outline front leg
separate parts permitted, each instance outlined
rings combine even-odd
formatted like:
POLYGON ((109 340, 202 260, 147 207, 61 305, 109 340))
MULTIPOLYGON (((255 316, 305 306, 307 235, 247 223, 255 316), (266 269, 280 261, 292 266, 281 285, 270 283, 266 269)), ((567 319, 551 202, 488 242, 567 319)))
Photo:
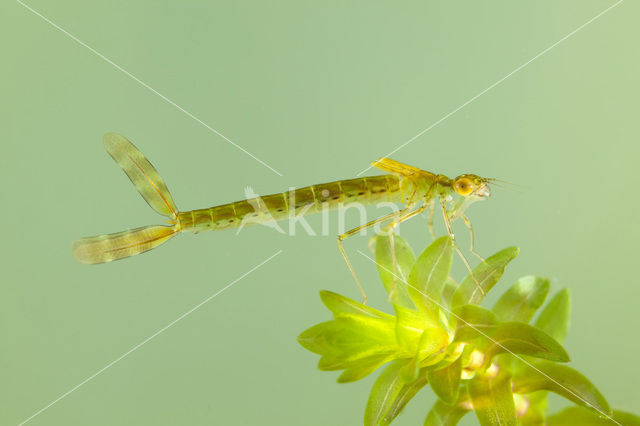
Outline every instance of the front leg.
POLYGON ((457 252, 473 279, 476 285, 481 292, 483 296, 487 294, 482 287, 473 273, 473 271, 469 264, 467 260, 460 249, 455 239, 454 233, 453 233, 449 216, 448 212, 446 208, 446 201, 442 196, 440 199, 442 212, 444 221, 449 235, 452 239, 455 248, 457 252))
POLYGON ((474 231, 471 223, 468 217, 464 214, 462 214, 461 217, 463 221, 469 230, 470 232, 470 251, 484 263, 485 259, 480 256, 474 249, 474 231))
POLYGON ((428 226, 429 235, 430 234, 433 240, 437 239, 434 231, 434 227, 435 205, 435 201, 430 199, 429 204, 428 226))

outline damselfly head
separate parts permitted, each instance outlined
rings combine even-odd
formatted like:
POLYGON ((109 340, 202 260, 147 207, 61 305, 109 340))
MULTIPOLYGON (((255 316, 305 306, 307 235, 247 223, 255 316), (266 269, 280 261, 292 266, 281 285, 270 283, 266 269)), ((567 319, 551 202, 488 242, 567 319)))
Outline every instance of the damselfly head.
POLYGON ((464 197, 476 197, 482 199, 490 197, 491 193, 488 181, 476 175, 470 174, 464 174, 455 178, 452 183, 452 186, 456 193, 464 197))

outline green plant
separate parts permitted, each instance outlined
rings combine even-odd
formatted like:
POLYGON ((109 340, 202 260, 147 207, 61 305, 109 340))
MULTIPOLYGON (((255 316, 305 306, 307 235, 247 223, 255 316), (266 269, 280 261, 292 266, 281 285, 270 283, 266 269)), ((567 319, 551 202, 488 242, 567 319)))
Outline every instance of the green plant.
POLYGON ((426 416, 425 425, 454 425, 470 411, 474 411, 481 425, 554 425, 577 424, 586 426, 607 424, 640 425, 640 417, 612 410, 604 397, 586 377, 567 365, 569 356, 561 344, 567 333, 569 322, 570 298, 568 289, 559 290, 543 308, 550 287, 547 279, 531 276, 523 277, 504 293, 491 310, 478 305, 500 279, 507 264, 517 256, 518 248, 509 247, 488 258, 458 285, 449 277, 453 254, 453 242, 449 236, 437 239, 416 259, 409 245, 399 236, 394 236, 395 268, 388 236, 377 236, 376 241, 376 261, 380 278, 388 291, 395 315, 391 315, 329 291, 319 293, 323 302, 333 315, 333 319, 316 325, 301 333, 297 340, 303 347, 322 356, 317 367, 321 370, 343 370, 338 379, 339 384, 359 380, 386 364, 372 388, 364 416, 364 425, 389 425, 421 388, 429 384, 438 399, 426 416), (577 404, 551 416, 547 415, 547 394, 550 390, 577 404), (541 311, 532 325, 531 320, 541 307, 541 311))

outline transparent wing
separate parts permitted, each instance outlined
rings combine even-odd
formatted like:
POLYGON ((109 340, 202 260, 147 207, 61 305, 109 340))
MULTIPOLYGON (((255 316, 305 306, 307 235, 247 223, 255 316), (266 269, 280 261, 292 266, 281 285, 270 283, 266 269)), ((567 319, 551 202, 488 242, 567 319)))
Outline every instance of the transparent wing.
POLYGON ((421 169, 393 160, 389 158, 381 158, 372 162, 371 165, 385 172, 397 175, 406 176, 417 174, 421 173, 421 169))
POLYGON ((141 195, 154 210, 163 215, 172 217, 176 217, 178 211, 174 203, 166 185, 157 171, 141 152, 127 139, 122 135, 115 133, 108 133, 104 135, 103 142, 106 150, 116 162, 125 172, 141 195))
POLYGON ((116 233, 84 238, 75 241, 72 245, 72 251, 75 258, 81 263, 90 264, 102 263, 124 258, 145 252, 154 248, 176 235, 177 231, 171 227, 157 225, 155 226, 148 226, 116 233))

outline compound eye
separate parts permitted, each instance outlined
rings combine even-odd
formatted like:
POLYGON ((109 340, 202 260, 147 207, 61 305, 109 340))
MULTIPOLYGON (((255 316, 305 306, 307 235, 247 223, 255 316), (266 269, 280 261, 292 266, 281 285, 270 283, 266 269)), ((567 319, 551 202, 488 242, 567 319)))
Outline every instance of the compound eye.
POLYGON ((455 181, 454 188, 457 193, 463 196, 466 196, 470 194, 473 190, 473 184, 471 180, 467 178, 461 178, 455 181))

